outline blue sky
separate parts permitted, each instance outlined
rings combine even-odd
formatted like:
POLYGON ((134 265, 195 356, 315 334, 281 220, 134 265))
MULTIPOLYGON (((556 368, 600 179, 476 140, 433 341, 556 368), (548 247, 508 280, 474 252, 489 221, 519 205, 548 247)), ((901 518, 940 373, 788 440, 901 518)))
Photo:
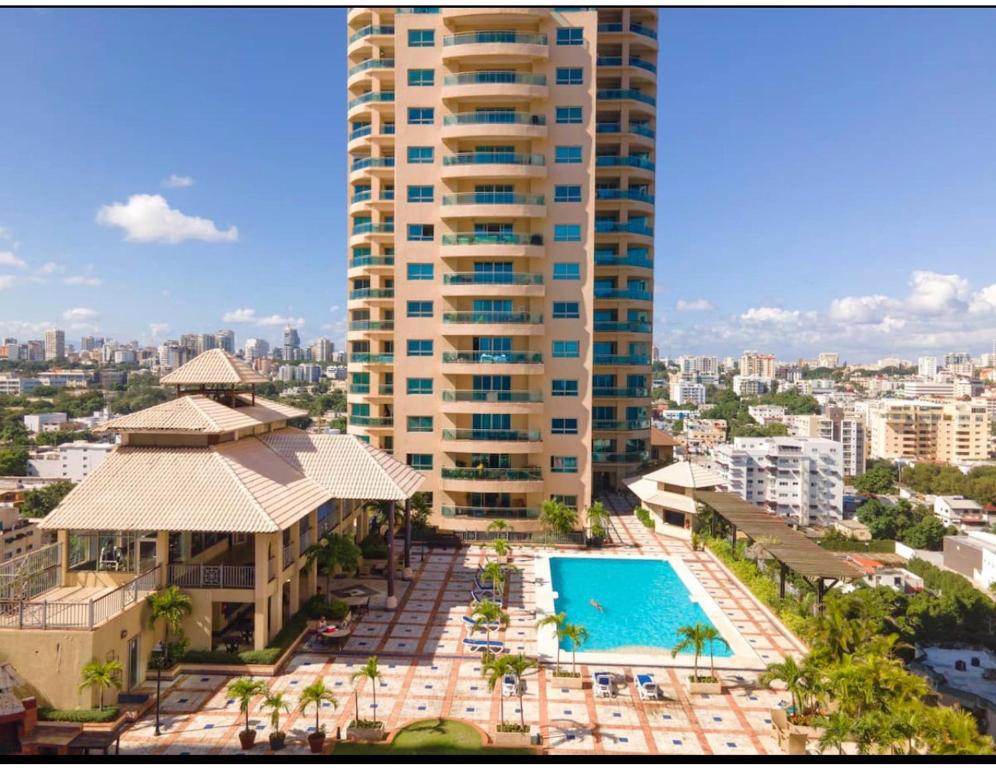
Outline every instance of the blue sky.
MULTIPOLYGON (((735 354, 744 348, 764 348, 785 357, 834 349, 855 360, 949 349, 988 350, 996 333, 996 47, 991 45, 996 13, 989 10, 700 10, 665 10, 661 16, 658 171, 656 338, 663 351, 735 354)), ((232 326, 240 342, 253 335, 276 339, 287 319, 300 325, 304 340, 325 334, 342 341, 345 299, 345 11, 339 10, 0 10, 0 90, 6 107, 0 137, 0 333, 27 338, 48 322, 66 327, 71 340, 89 331, 146 341, 232 326)))

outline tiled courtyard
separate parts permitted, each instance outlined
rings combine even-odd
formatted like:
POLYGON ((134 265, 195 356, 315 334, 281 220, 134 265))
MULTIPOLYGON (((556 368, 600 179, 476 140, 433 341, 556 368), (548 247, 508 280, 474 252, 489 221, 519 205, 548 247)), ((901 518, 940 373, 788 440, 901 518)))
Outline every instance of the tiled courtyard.
MULTIPOLYGON (((362 716, 384 720, 391 731, 420 718, 447 717, 471 722, 491 734, 500 717, 499 691, 489 692, 477 656, 463 649, 470 590, 485 553, 479 546, 458 550, 430 550, 416 566, 415 577, 395 612, 368 612, 339 655, 298 653, 279 676, 266 681, 274 688, 287 692, 292 712, 282 718, 282 727, 288 734, 286 753, 308 752, 304 737, 314 726, 313 709, 305 716, 296 712, 297 692, 321 676, 337 694, 338 707, 326 707, 321 716, 331 736, 354 717, 356 702, 350 677, 372 653, 378 656, 382 673, 375 711, 369 681, 358 685, 358 703, 362 716)), ((659 703, 640 702, 633 679, 645 669, 623 666, 614 668, 618 691, 613 699, 596 699, 590 687, 578 691, 559 687, 547 669, 533 670, 525 677, 524 718, 540 729, 543 750, 552 754, 626 753, 691 755, 706 754, 779 754, 767 712, 784 695, 755 687, 756 672, 724 672, 725 694, 690 696, 679 681, 686 670, 661 667, 652 669, 666 697, 659 703)), ((183 675, 170 685, 162 700, 164 734, 156 739, 151 713, 122 735, 121 749, 124 754, 215 754, 239 752, 238 733, 244 725, 237 706, 224 692, 228 677, 183 675)), ((708 553, 693 553, 685 542, 650 532, 632 516, 613 516, 614 537, 625 552, 682 558, 764 661, 775 661, 801 646, 708 553)), ((508 609, 511 625, 499 635, 511 652, 536 655, 536 640, 532 554, 535 550, 524 546, 516 548, 508 609)), ((249 718, 258 732, 256 753, 266 752, 269 716, 256 705, 249 718)), ((519 702, 513 698, 504 701, 506 720, 520 719, 519 702)), ((589 668, 579 670, 589 680, 589 668)))

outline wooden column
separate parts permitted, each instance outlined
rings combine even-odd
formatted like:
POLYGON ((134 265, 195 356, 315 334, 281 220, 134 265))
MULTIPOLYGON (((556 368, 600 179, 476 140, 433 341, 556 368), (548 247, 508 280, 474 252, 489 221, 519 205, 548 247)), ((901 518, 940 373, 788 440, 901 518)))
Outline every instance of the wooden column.
POLYGON ((394 548, 395 501, 390 501, 388 504, 388 516, 386 537, 387 551, 387 598, 386 607, 390 610, 397 607, 397 598, 395 594, 395 571, 394 548))
POLYGON ((404 568, 403 575, 405 579, 412 579, 411 558, 411 542, 412 534, 411 511, 411 498, 405 499, 404 514, 404 523, 405 529, 403 563, 404 568))

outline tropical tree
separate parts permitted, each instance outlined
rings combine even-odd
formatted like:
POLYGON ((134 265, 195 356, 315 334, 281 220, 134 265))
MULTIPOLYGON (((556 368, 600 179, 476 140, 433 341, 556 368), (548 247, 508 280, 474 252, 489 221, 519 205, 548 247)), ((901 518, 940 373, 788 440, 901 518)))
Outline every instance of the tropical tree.
POLYGON ((482 575, 484 580, 491 583, 491 588, 492 596, 498 600, 502 600, 504 589, 505 571, 501 564, 495 561, 488 561, 482 569, 482 575))
POLYGON ((171 585, 146 597, 150 610, 150 625, 154 629, 158 621, 162 619, 164 626, 164 634, 163 645, 165 652, 165 660, 169 662, 171 654, 170 635, 180 633, 184 617, 191 614, 193 607, 192 598, 175 585, 171 585))
POLYGON ((592 538, 599 539, 604 538, 607 532, 605 525, 608 518, 608 514, 602 502, 597 501, 589 507, 587 515, 590 531, 592 538))
POLYGON ((337 567, 347 572, 354 572, 358 566, 361 550, 352 537, 333 533, 327 533, 315 543, 308 547, 305 552, 307 564, 317 563, 317 569, 326 579, 326 591, 330 590, 330 580, 334 574, 337 567))
POLYGON ((285 693, 281 691, 267 691, 261 707, 270 710, 270 723, 273 733, 282 733, 280 730, 280 712, 289 713, 290 709, 285 693))
POLYGON ((521 653, 517 655, 505 658, 509 660, 509 670, 514 673, 519 681, 519 685, 517 691, 519 699, 520 723, 523 729, 525 728, 524 717, 524 707, 523 703, 524 687, 521 682, 524 675, 529 669, 534 668, 538 666, 537 662, 521 653))
POLYGON ((805 710, 806 702, 806 696, 809 690, 810 682, 803 667, 798 664, 794 657, 787 655, 783 661, 770 663, 759 678, 759 684, 766 686, 777 680, 784 682, 791 698, 794 711, 797 715, 801 715, 805 710))
POLYGON ((716 628, 706 624, 703 634, 708 647, 710 660, 710 673, 713 680, 717 680, 714 663, 714 646, 717 642, 728 648, 730 647, 728 642, 722 636, 716 628))
POLYGON ((254 680, 248 677, 241 677, 231 682, 227 687, 227 695, 239 702, 240 712, 245 715, 245 732, 250 731, 249 710, 252 699, 256 696, 266 694, 267 690, 265 683, 261 680, 254 680))
POLYGON ((548 626, 552 626, 558 639, 556 653, 556 670, 560 671, 560 645, 561 631, 567 622, 567 616, 565 612, 551 614, 546 616, 537 622, 536 627, 538 629, 548 626))
POLYGON ((567 534, 573 532, 577 526, 577 510, 558 500, 548 499, 543 502, 540 517, 540 523, 548 532, 558 534, 567 534))
POLYGON ((502 538, 497 538, 490 543, 490 547, 494 550, 496 557, 499 561, 504 558, 505 558, 509 551, 509 546, 508 541, 502 538))
POLYGON ((699 659, 705 648, 708 625, 700 622, 693 625, 680 626, 677 631, 679 640, 672 649, 672 657, 676 657, 680 653, 686 652, 691 648, 694 654, 693 665, 693 681, 699 681, 698 668, 699 659))
MULTIPOLYGON (((382 674, 379 670, 376 656, 370 656, 363 668, 352 674, 351 679, 352 682, 363 679, 369 680, 371 684, 372 697, 373 701, 374 719, 376 721, 377 710, 376 697, 376 689, 382 674)), ((355 718, 358 724, 361 719, 358 711, 355 718)))
POLYGON ((320 678, 302 690, 299 699, 299 707, 302 714, 306 714, 307 707, 313 705, 315 709, 315 734, 324 733, 324 726, 320 724, 320 711, 324 703, 329 703, 333 709, 338 706, 338 702, 333 693, 325 684, 323 679, 320 678))
POLYGON ((505 656, 493 656, 483 664, 482 669, 485 676, 489 691, 493 692, 496 686, 499 686, 500 696, 500 721, 503 725, 505 721, 504 714, 504 687, 502 683, 505 675, 511 671, 511 657, 505 656))
POLYGON ((425 496, 422 492, 416 492, 411 499, 411 523, 414 528, 421 530, 427 528, 431 510, 425 496))
POLYGON ((572 675, 576 675, 576 653, 578 648, 589 638, 589 634, 583 625, 577 624, 565 623, 558 632, 558 640, 563 639, 569 640, 571 644, 572 656, 572 675))
POLYGON ((844 747, 845 743, 852 740, 853 719, 841 712, 837 711, 816 721, 816 725, 823 729, 818 742, 818 751, 821 755, 826 749, 836 749, 839 755, 845 754, 844 747))
POLYGON ((487 531, 494 532, 504 532, 510 529, 510 525, 505 519, 497 518, 492 520, 487 527, 487 531))
POLYGON ((508 614, 502 610, 500 605, 492 601, 485 600, 477 604, 472 614, 474 621, 473 629, 484 629, 486 633, 486 638, 490 646, 490 641, 491 627, 496 624, 502 627, 508 626, 509 618, 508 614))
POLYGON ((112 688, 120 689, 123 670, 121 662, 116 660, 102 662, 95 660, 85 664, 81 671, 81 679, 79 685, 79 690, 96 688, 98 692, 98 709, 103 710, 103 693, 106 688, 112 688))

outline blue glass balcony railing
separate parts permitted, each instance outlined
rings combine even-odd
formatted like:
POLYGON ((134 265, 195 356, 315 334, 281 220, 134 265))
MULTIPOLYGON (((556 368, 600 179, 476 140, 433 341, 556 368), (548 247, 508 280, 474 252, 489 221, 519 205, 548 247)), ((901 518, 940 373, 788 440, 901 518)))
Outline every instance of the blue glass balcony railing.
POLYGON ((629 65, 635 67, 643 69, 656 74, 657 70, 657 67, 655 63, 638 57, 631 56, 629 59, 629 65))
POLYGON ((373 35, 393 35, 395 30, 393 26, 383 25, 371 25, 362 28, 349 37, 349 42, 351 43, 366 37, 373 35))
POLYGON ((536 154, 520 154, 509 152, 468 152, 443 156, 443 166, 449 166, 491 164, 524 165, 539 166, 545 165, 546 159, 544 155, 536 154))
POLYGON ((469 72, 447 75, 444 79, 444 85, 498 84, 518 84, 544 86, 548 83, 545 75, 510 71, 480 71, 478 72, 469 72))
POLYGON ((394 364, 394 354, 360 353, 352 353, 350 356, 350 361, 355 363, 372 364, 394 364))
POLYGON ((518 245, 539 246, 543 245, 543 235, 535 234, 505 233, 452 233, 443 235, 441 241, 443 245, 518 245))
POLYGON ((393 69, 395 65, 395 59, 370 59, 349 68, 349 76, 371 69, 393 69))
POLYGON ((363 288, 350 291, 349 299, 386 299, 394 297, 394 288, 388 288, 378 289, 370 288, 363 288))
POLYGON ((444 37, 443 42, 444 47, 456 45, 481 44, 495 44, 547 45, 549 39, 543 34, 536 34, 520 33, 498 30, 496 31, 485 31, 462 33, 444 37))
POLYGON ((348 136, 349 141, 371 135, 372 131, 372 125, 365 125, 351 131, 348 136))
POLYGON ((444 402, 466 402, 507 403, 542 402, 543 398, 542 393, 538 391, 518 390, 444 390, 442 394, 444 402))
POLYGON ((649 291, 632 288, 607 288, 596 286, 594 290, 595 298, 602 299, 624 299, 643 301, 648 301, 652 300, 652 295, 649 291))
POLYGON ((442 205, 503 205, 514 204, 540 206, 545 205, 545 199, 543 195, 532 195, 507 192, 469 192, 442 196, 442 205))
POLYGON ((603 221, 596 220, 595 225, 595 232, 599 234, 634 234, 646 236, 653 236, 653 228, 639 222, 629 222, 603 221))
POLYGON ((369 320, 350 321, 349 329, 355 331, 392 331, 394 328, 394 320, 375 321, 369 320))
POLYGON ((348 102, 348 108, 351 109, 356 106, 372 102, 395 102, 395 91, 372 91, 361 95, 353 99, 348 102))
POLYGON ((541 440, 541 434, 539 430, 510 430, 468 429, 443 429, 442 434, 443 440, 470 440, 493 441, 526 442, 537 442, 541 440))
POLYGON ((647 389, 641 388, 615 388, 613 387, 607 388, 593 387, 593 398, 632 398, 636 399, 648 397, 650 393, 647 389))
POLYGON ((351 171, 355 171, 370 168, 393 168, 395 165, 395 158, 391 157, 369 157, 355 160, 350 167, 351 171))
POLYGON ((456 273, 444 274, 444 284, 451 285, 539 285, 543 283, 543 275, 532 273, 500 272, 462 272, 456 273))
POLYGON ((596 92, 596 100, 621 100, 625 99, 638 101, 653 106, 657 105, 655 97, 641 92, 635 89, 605 89, 596 92))
POLYGON ((627 155, 600 155, 596 157, 596 166, 601 167, 628 167, 639 168, 652 171, 655 170, 655 163, 649 159, 641 156, 627 155))
POLYGON ((642 366, 650 364, 649 356, 645 355, 628 355, 596 354, 594 357, 594 364, 606 366, 642 366))
POLYGON ((547 123, 544 115, 536 115, 527 113, 507 111, 483 111, 452 114, 444 116, 443 125, 509 124, 543 126, 547 123))
POLYGON ((458 351, 454 352, 444 352, 442 356, 442 362, 449 363, 494 364, 537 364, 542 363, 542 354, 527 352, 492 352, 470 351, 458 351))
POLYGON ((649 322, 627 321, 596 321, 594 323, 594 329, 596 332, 611 333, 651 333, 652 327, 649 322))
POLYGON ((592 425, 592 430, 605 431, 627 431, 644 430, 649 429, 650 425, 649 419, 639 419, 635 420, 593 420, 592 425))
POLYGON ((519 468, 473 467, 441 467, 441 476, 445 479, 457 479, 491 481, 529 481, 542 480, 543 475, 541 467, 532 466, 519 468))
POLYGON ((367 234, 389 234, 394 232, 394 223, 366 223, 355 224, 352 230, 352 235, 367 234))
POLYGON ((649 452, 645 451, 619 452, 610 452, 592 451, 592 463, 610 463, 633 464, 644 462, 649 459, 649 452))
POLYGON ((654 29, 645 26, 637 22, 631 22, 630 27, 631 32, 650 38, 650 39, 657 40, 657 33, 654 29))
POLYGON ((361 256, 350 259, 350 267, 381 266, 392 266, 395 262, 394 256, 361 256))
POLYGON ((542 314, 525 312, 464 311, 448 312, 443 314, 443 323, 470 324, 543 324, 542 314))
POLYGON ((596 200, 630 200, 649 203, 654 203, 654 195, 644 191, 636 189, 628 189, 624 190, 620 189, 596 188, 596 200))

